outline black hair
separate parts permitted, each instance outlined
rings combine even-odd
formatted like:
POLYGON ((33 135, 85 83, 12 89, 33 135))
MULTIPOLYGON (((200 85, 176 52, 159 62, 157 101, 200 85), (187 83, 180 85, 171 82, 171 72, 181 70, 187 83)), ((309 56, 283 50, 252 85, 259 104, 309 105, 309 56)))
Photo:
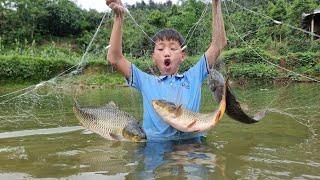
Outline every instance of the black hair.
POLYGON ((164 40, 174 40, 179 42, 180 46, 186 45, 185 44, 185 40, 183 36, 176 30, 172 28, 165 28, 161 30, 155 34, 152 38, 153 42, 155 42, 159 40, 163 41, 164 40))

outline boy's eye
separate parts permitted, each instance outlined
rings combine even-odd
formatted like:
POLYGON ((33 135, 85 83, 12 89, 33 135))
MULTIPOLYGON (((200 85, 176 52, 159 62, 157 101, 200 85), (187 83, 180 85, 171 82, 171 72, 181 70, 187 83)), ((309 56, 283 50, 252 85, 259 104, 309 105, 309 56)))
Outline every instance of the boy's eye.
POLYGON ((158 48, 158 51, 163 51, 163 48, 158 48))
POLYGON ((177 51, 179 49, 177 48, 171 48, 172 51, 177 51))

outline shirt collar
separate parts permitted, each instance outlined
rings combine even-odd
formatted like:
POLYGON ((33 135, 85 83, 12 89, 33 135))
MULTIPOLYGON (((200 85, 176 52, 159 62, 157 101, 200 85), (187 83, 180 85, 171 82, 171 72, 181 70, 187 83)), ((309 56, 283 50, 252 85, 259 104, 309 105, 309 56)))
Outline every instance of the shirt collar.
POLYGON ((179 79, 184 77, 184 74, 178 74, 174 75, 164 75, 158 76, 159 80, 160 81, 164 80, 168 77, 172 77, 179 78, 179 79))

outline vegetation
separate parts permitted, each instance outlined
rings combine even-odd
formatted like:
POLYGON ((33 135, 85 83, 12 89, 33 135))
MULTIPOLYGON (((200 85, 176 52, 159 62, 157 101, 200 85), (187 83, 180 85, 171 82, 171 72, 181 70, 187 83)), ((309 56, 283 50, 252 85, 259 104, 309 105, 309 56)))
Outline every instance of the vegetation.
MULTIPOLYGON (((104 14, 93 10, 82 10, 71 0, 0 0, 0 83, 47 80, 82 61, 89 62, 89 66, 97 65, 106 68, 106 73, 110 73, 114 69, 105 63, 105 50, 111 31, 113 19, 112 13, 108 13, 106 20, 88 55, 83 60, 82 56, 104 14)), ((271 80, 286 77, 293 77, 292 74, 286 74, 269 63, 276 64, 296 72, 315 77, 320 77, 320 40, 312 40, 310 35, 304 33, 285 26, 283 22, 302 29, 301 18, 302 13, 309 13, 320 6, 319 1, 307 0, 272 1, 260 0, 238 0, 237 3, 258 13, 254 14, 231 2, 223 3, 224 18, 229 42, 228 47, 224 52, 222 57, 227 66, 229 75, 236 79, 240 78, 244 79, 271 80), (265 15, 283 23, 275 23, 264 17, 265 15)), ((150 37, 163 27, 171 27, 176 29, 184 35, 189 35, 187 39, 188 46, 187 51, 190 58, 183 64, 181 71, 185 70, 197 61, 198 57, 204 52, 210 42, 211 26, 212 19, 210 5, 204 17, 193 31, 189 31, 200 18, 202 13, 206 6, 205 2, 194 0, 181 1, 179 5, 173 4, 170 0, 162 4, 158 4, 150 0, 147 2, 143 1, 128 7, 132 15, 150 37)), ((129 59, 140 68, 148 72, 157 72, 149 57, 153 46, 149 40, 136 26, 128 15, 124 26, 123 49, 129 59)), ((101 80, 93 80, 99 84, 112 81, 98 75, 101 80)))

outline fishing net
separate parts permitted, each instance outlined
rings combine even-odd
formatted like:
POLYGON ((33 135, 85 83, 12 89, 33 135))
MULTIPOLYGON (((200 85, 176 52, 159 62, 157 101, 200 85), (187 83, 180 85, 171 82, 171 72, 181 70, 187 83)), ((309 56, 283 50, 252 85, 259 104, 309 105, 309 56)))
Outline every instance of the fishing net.
MULTIPOLYGON (((87 105, 101 105, 113 100, 125 111, 133 114, 138 119, 142 119, 142 102, 140 94, 131 88, 115 86, 99 86, 92 85, 88 86, 81 84, 81 75, 86 69, 89 60, 88 56, 106 52, 95 52, 92 47, 99 31, 103 25, 106 17, 106 13, 86 49, 78 64, 63 72, 51 79, 16 91, 8 90, 2 90, 0 97, 0 133, 15 131, 62 127, 77 126, 78 123, 73 114, 72 110, 73 98, 80 98, 81 102, 87 105), (116 96, 118 100, 114 100, 116 96)), ((239 43, 247 47, 260 58, 260 61, 268 65, 276 68, 284 74, 301 77, 317 83, 299 84, 294 83, 290 80, 275 84, 264 84, 239 86, 231 80, 230 82, 233 92, 241 103, 248 114, 252 114, 262 110, 266 110, 271 114, 277 114, 279 120, 271 120, 271 118, 266 117, 269 121, 280 125, 285 121, 295 122, 307 128, 310 133, 312 138, 318 138, 319 131, 320 109, 320 89, 319 80, 305 75, 296 73, 270 61, 246 41, 245 34, 238 34, 236 23, 230 16, 228 9, 233 4, 223 2, 222 5, 225 17, 225 21, 231 25, 229 31, 233 31, 235 41, 229 43, 239 43)), ((198 19, 194 20, 194 24, 185 35, 186 39, 187 51, 192 52, 199 42, 193 42, 192 37, 196 35, 204 37, 202 43, 210 44, 210 38, 208 38, 208 22, 211 22, 211 8, 209 2, 204 2, 198 19)), ((212 94, 205 84, 203 88, 202 107, 202 111, 207 112, 213 110, 212 106, 206 106, 209 104, 214 104, 212 94)), ((135 16, 128 11, 126 17, 126 21, 130 20, 137 28, 145 38, 150 39, 149 35, 139 24, 142 22, 137 21, 135 16)), ((250 33, 258 33, 261 28, 270 25, 270 18, 257 25, 255 29, 250 29, 250 33)), ((225 70, 224 75, 228 76, 228 70, 226 65, 219 69, 225 70)), ((179 93, 177 99, 175 103, 179 103, 179 93)), ((110 74, 115 71, 110 68, 110 74)), ((198 50, 204 52, 205 49, 198 50)), ((188 60, 184 63, 188 64, 188 60)))

